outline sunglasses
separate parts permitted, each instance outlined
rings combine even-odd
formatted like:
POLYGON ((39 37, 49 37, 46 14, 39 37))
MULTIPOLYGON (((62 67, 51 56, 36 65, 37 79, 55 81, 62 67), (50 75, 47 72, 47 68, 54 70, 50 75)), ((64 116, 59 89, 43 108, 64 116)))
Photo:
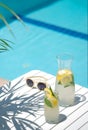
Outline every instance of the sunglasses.
POLYGON ((40 90, 44 90, 47 86, 46 79, 44 77, 40 76, 30 76, 32 77, 28 77, 26 80, 27 87, 28 86, 32 88, 38 88, 40 90))

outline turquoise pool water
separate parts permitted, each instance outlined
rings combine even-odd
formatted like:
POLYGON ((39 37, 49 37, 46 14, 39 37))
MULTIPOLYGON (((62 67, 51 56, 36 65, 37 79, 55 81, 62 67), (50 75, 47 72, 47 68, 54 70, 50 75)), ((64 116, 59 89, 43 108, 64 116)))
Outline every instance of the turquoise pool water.
POLYGON ((3 27, 0 31, 0 37, 5 38, 11 40, 16 44, 13 45, 13 50, 0 54, 1 63, 0 64, 0 76, 11 80, 29 71, 34 69, 38 69, 47 72, 51 74, 56 75, 56 74, 58 67, 56 59, 56 55, 58 55, 61 53, 67 52, 72 54, 74 58, 73 61, 72 65, 72 69, 74 73, 76 83, 81 85, 85 87, 88 87, 87 76, 87 51, 88 47, 87 38, 88 37, 87 30, 87 9, 86 0, 82 4, 82 0, 79 3, 79 0, 74 0, 74 2, 69 0, 58 0, 49 4, 45 4, 48 5, 43 7, 43 6, 39 9, 35 11, 30 12, 24 15, 22 13, 20 14, 23 20, 24 20, 27 27, 27 30, 16 20, 9 24, 14 31, 16 38, 16 39, 13 38, 8 31, 6 27, 3 27))

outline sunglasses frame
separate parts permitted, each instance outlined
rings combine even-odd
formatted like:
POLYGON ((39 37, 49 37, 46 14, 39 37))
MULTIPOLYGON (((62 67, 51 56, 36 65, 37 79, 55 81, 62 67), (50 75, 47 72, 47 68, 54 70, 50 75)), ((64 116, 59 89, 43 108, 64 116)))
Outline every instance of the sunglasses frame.
POLYGON ((41 76, 30 76, 26 78, 26 82, 27 86, 33 89, 34 88, 38 88, 40 90, 44 90, 44 88, 48 87, 49 86, 47 82, 47 79, 45 77, 41 76), (39 83, 44 84, 44 85, 47 86, 42 89, 39 88, 38 85, 39 83), (27 82, 28 78, 29 79, 33 82, 33 86, 28 85, 27 82), (36 82, 36 87, 35 85, 36 82), (34 80, 33 81, 33 79, 34 79, 34 80), (38 80, 40 81, 37 81, 38 80))

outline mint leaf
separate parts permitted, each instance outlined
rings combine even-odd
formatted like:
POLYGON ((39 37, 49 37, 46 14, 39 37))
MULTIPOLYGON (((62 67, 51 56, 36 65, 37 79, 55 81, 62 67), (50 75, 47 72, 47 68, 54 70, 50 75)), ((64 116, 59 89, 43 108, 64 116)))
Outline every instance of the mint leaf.
POLYGON ((55 96, 54 91, 53 93, 51 86, 50 88, 49 88, 52 94, 52 96, 56 97, 55 96))
POLYGON ((47 106, 52 107, 52 105, 50 101, 45 97, 44 101, 47 106))

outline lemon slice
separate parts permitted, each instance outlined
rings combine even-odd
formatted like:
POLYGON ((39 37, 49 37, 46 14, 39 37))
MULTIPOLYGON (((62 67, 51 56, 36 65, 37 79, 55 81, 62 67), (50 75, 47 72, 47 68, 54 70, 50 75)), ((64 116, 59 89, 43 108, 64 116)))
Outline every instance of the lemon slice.
POLYGON ((70 75, 64 75, 62 79, 61 80, 61 84, 66 85, 72 82, 72 76, 70 75))
POLYGON ((50 97, 48 96, 52 95, 52 93, 50 89, 49 88, 45 88, 44 90, 47 97, 50 97))
POLYGON ((57 75, 56 79, 57 79, 58 82, 59 80, 58 84, 61 84, 65 86, 63 87, 67 87, 71 85, 74 85, 74 78, 73 74, 71 70, 60 70, 57 75))
POLYGON ((46 95, 44 100, 46 105, 50 107, 56 107, 58 104, 58 99, 55 95, 51 88, 52 87, 48 88, 45 88, 44 91, 45 91, 45 95, 46 95))
POLYGON ((56 97, 52 96, 50 97, 49 98, 50 103, 51 101, 52 107, 56 107, 58 104, 58 99, 56 97))
POLYGON ((57 77, 57 80, 61 81, 61 80, 64 76, 71 75, 72 75, 72 74, 71 70, 60 70, 58 73, 56 79, 57 77))

